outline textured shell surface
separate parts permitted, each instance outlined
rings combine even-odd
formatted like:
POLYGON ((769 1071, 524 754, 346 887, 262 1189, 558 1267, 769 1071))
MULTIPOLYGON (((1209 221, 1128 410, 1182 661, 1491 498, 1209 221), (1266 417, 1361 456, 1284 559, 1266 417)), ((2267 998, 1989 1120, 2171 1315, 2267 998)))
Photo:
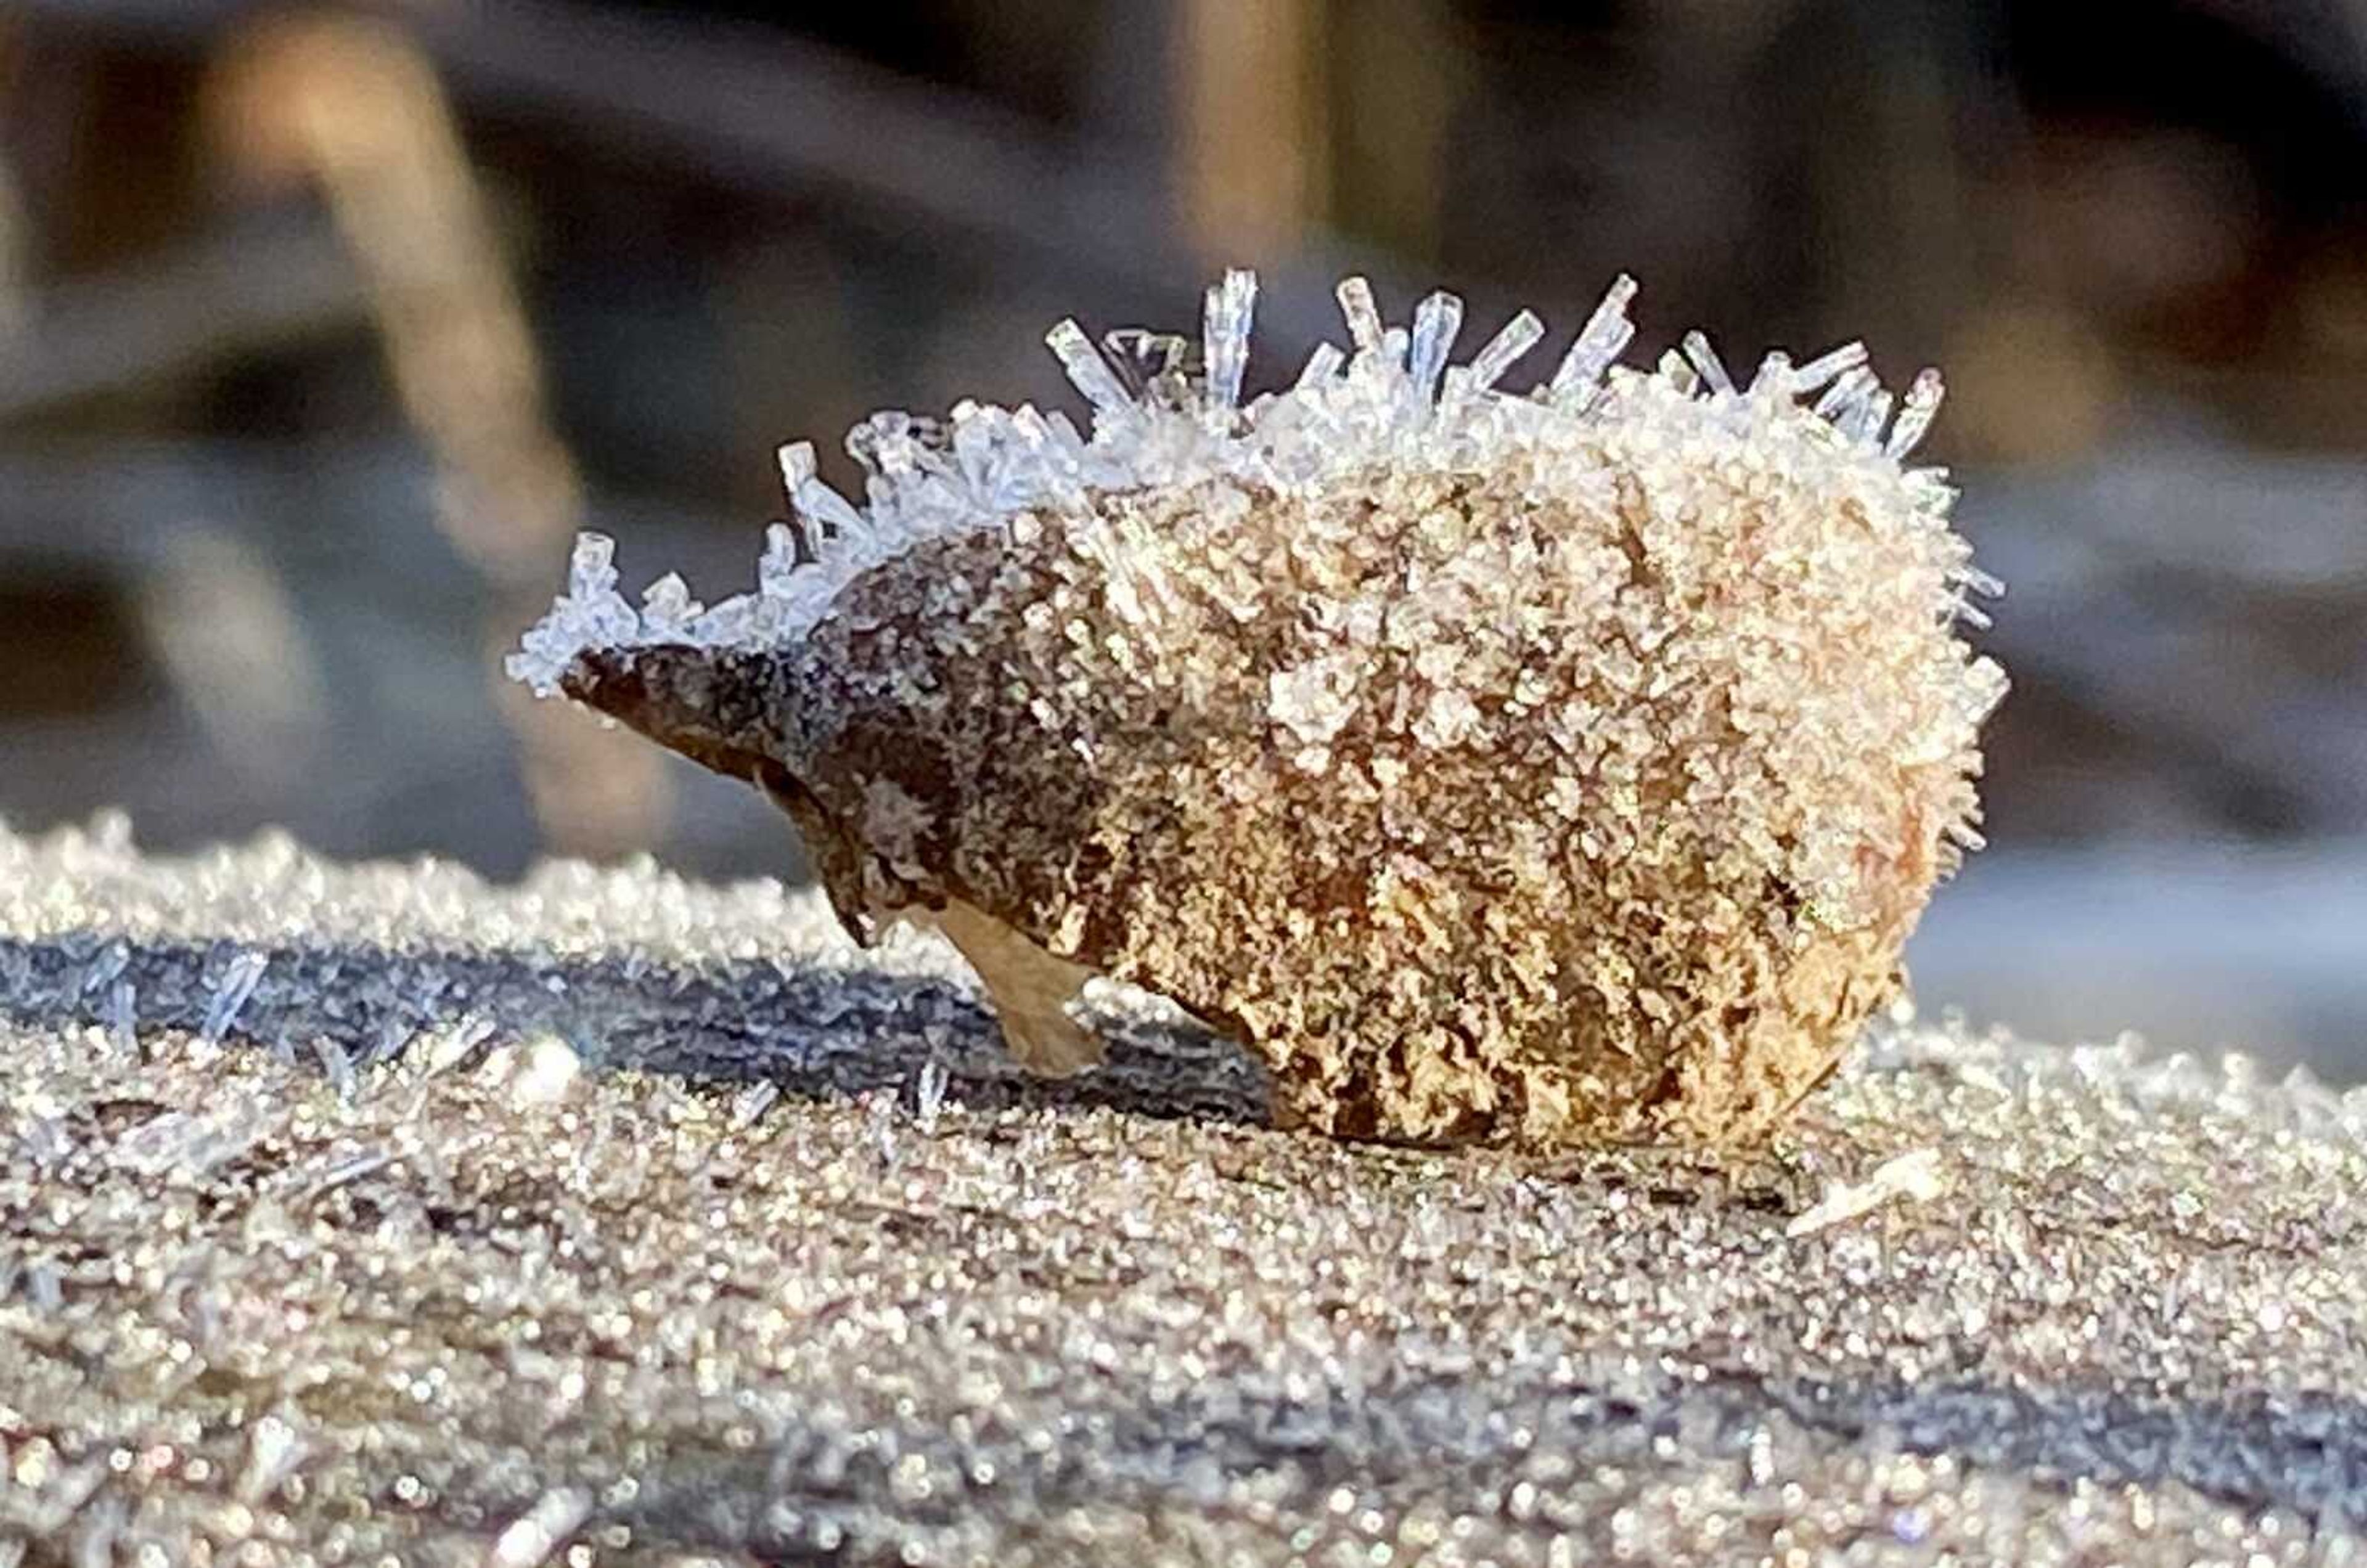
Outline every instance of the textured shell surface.
POLYGON ((1349 344, 1319 345, 1291 386, 1241 404, 1254 279, 1236 271, 1210 289, 1200 340, 1129 330, 1095 345, 1070 321, 1048 338, 1093 412, 1089 438, 1061 414, 962 404, 945 421, 878 414, 847 441, 870 476, 863 507, 817 479, 809 446, 781 454, 793 520, 773 527, 754 592, 704 609, 670 576, 634 606, 618 594, 607 539, 580 540, 570 589, 511 660, 513 674, 607 713, 697 761, 757 783, 795 819, 841 918, 861 937, 893 918, 937 925, 979 968, 1015 1055, 1049 1073, 1088 1067, 1098 1049, 1065 1006, 1093 975, 1163 993, 1266 1059, 1285 1120, 1340 1134, 1422 1140, 1734 1142, 1762 1135, 1830 1069, 1898 981, 1899 953, 1936 884, 1977 840, 1977 731, 2005 680, 1959 633, 1989 582, 1949 524, 1944 472, 1906 466, 1941 398, 1929 370, 1894 405, 1853 343, 1801 367, 1773 353, 1739 386, 1698 333, 1648 373, 1620 367, 1634 283, 1621 277, 1547 378, 1518 393, 1499 382, 1544 334, 1526 311, 1455 365, 1460 301, 1436 293, 1391 328, 1360 278, 1340 287, 1349 344))

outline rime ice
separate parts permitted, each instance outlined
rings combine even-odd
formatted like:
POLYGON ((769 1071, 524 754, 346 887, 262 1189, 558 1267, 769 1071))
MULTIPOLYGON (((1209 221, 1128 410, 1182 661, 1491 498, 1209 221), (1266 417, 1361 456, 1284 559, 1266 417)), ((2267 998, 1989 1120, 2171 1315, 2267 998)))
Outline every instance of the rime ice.
POLYGON ((1095 342, 1066 321, 1047 340, 1093 412, 1089 438, 1061 414, 961 403, 946 422, 883 412, 847 439, 870 478, 860 507, 817 479, 809 446, 781 454, 793 520, 774 529, 754 592, 703 610, 669 577, 638 611, 619 594, 606 539, 582 541, 567 592, 510 664, 540 693, 564 690, 708 766, 757 782, 796 819, 838 912, 858 934, 896 918, 939 927, 978 964, 1021 1059, 1055 1072, 1094 1058, 1062 1004, 1097 973, 1162 993, 1251 1042, 1273 1068, 1282 1111, 1308 1126, 1360 1136, 1723 1141, 1763 1132, 1817 1082, 1893 987, 1898 953, 1936 882, 1976 842, 1976 730, 2005 682, 1955 632, 1988 582, 1950 526, 1943 471, 1905 467, 1940 403, 1938 374, 1923 371, 1897 406, 1855 343, 1800 365, 1775 352, 1742 384, 1698 333, 1648 375, 1619 367, 1635 283, 1620 278, 1540 386, 1512 392, 1502 382, 1546 334, 1524 311, 1454 365, 1462 302, 1436 293, 1392 327, 1361 278, 1340 286, 1348 344, 1321 344, 1287 389, 1241 404, 1255 283, 1235 272, 1209 289, 1200 342, 1129 328, 1095 342))

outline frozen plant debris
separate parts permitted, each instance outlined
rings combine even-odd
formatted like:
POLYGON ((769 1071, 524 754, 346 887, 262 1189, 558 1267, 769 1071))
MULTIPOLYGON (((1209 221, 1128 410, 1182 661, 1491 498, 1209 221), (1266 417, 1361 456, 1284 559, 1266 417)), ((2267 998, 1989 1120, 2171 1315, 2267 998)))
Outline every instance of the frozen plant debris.
POLYGON ((1176 335, 1056 326, 1048 341, 1092 411, 1089 436, 1062 413, 960 403, 946 420, 878 413, 846 442, 869 476, 862 506, 821 481, 805 444, 780 455, 792 518, 771 528, 754 591, 703 609, 669 576, 637 608, 619 594, 609 539, 580 540, 567 592, 509 664, 541 694, 563 692, 708 767, 753 781, 797 822, 838 914, 861 941, 894 919, 941 928, 980 971, 1016 1055, 1040 1071, 1076 1071, 1099 1053, 1066 1004, 1101 975, 1157 991, 1248 1040, 1271 1064, 1285 1117, 1347 1136, 1730 1141, 1761 1134, 1819 1080, 1896 985, 1898 954, 1936 883, 1976 843, 1977 729, 2006 682, 1957 632, 1988 581, 1950 525, 1943 470, 1905 467, 1941 398, 1935 373, 1917 377, 1898 416, 1856 343, 1800 365, 1775 352, 1743 383, 1697 333, 1648 374, 1620 367, 1635 283, 1622 276, 1540 385, 1503 386, 1544 333, 1525 311, 1456 364, 1461 302, 1436 293, 1392 327, 1362 278, 1340 286, 1348 343, 1320 344, 1285 390, 1242 401, 1254 282, 1236 272, 1210 289, 1198 351, 1176 335))
POLYGON ((1947 1189, 1936 1148, 1924 1147, 1886 1161, 1863 1182, 1833 1185, 1817 1204, 1795 1217, 1786 1226, 1786 1236, 1796 1238, 1858 1218, 1896 1199, 1925 1203, 1943 1195, 1947 1189))

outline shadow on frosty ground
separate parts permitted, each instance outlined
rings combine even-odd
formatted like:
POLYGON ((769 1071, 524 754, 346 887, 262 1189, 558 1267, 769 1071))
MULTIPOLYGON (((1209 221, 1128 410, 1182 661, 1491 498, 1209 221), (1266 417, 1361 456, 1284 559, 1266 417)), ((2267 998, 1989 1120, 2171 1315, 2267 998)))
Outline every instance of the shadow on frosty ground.
POLYGON ((125 1035, 178 1029, 218 1043, 259 1044, 286 1061, 314 1060, 334 1078, 395 1062, 446 1071, 504 1042, 556 1035, 593 1068, 647 1070, 821 1100, 919 1084, 932 1065, 942 1073, 946 1101, 973 1107, 1104 1108, 1138 1115, 1271 1125, 1267 1077, 1251 1055, 1174 1012, 1105 999, 1090 1020, 1109 1048, 1101 1068, 1067 1080, 1035 1077, 1008 1060, 993 1015, 953 983, 926 977, 745 960, 669 963, 640 954, 577 958, 527 951, 401 951, 357 942, 258 949, 224 940, 140 941, 76 932, 55 940, 0 939, 0 1016, 27 1027, 90 1026, 125 1035))

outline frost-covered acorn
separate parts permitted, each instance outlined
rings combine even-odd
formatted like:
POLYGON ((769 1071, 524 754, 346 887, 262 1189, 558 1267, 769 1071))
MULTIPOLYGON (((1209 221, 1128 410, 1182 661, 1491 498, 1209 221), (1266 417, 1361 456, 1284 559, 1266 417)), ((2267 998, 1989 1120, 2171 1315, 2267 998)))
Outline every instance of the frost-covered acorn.
POLYGON ((2006 682, 1957 636, 1973 592, 1994 592, 1950 526, 1942 471, 1904 467, 1941 399, 1930 370, 1894 406, 1854 343, 1801 367, 1773 353, 1741 388, 1697 333, 1649 374, 1617 367, 1635 285, 1621 277, 1547 379, 1523 393, 1499 384, 1544 333, 1527 311, 1454 366, 1461 302, 1433 293, 1406 328, 1386 327, 1363 279, 1340 286, 1350 346, 1319 345, 1289 389, 1240 404, 1255 280, 1236 271, 1208 291, 1202 343, 1136 330, 1108 335, 1106 355, 1067 321, 1048 340, 1093 411, 1090 439, 1060 414, 962 403, 946 422, 883 412, 847 439, 871 478, 861 509, 818 479, 808 446, 781 454, 795 521, 773 527, 755 592, 703 610, 668 576, 635 608, 617 594, 607 539, 579 542, 571 588, 510 664, 540 692, 563 691, 708 767, 754 781, 795 819, 836 910, 860 940, 894 918, 934 924, 974 963, 1020 1060, 1057 1074, 1099 1055, 1065 1006, 1094 974, 1157 991, 1250 1042, 1271 1065, 1284 1119, 1337 1134, 1420 1139, 1732 1141, 1762 1134, 1817 1083, 1897 983, 1900 950, 1936 883, 1976 840, 1977 729, 2006 682))

